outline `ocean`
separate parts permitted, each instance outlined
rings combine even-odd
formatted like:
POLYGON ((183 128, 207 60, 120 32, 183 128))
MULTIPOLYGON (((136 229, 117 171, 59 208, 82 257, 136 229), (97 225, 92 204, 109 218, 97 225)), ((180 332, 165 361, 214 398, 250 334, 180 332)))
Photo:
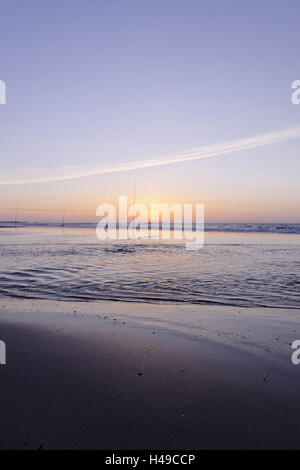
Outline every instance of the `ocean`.
POLYGON ((0 233, 0 296, 5 297, 83 301, 115 301, 168 303, 215 304, 250 307, 256 306, 294 308, 300 308, 300 224, 206 224, 205 243, 201 250, 187 251, 183 240, 153 240, 144 238, 142 230, 139 240, 99 241, 93 224, 67 224, 64 228, 54 224, 18 224, 15 228, 8 222, 1 224, 0 233))

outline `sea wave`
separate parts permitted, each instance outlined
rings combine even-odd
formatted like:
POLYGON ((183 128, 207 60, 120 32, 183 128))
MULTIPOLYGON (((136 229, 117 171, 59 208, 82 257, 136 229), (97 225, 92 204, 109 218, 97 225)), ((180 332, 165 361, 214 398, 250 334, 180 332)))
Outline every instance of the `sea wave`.
MULTIPOLYGON (((246 233, 266 233, 289 234, 300 234, 300 224, 296 223, 206 223, 204 226, 204 230, 208 232, 223 232, 246 233)), ((88 223, 84 222, 80 223, 64 223, 63 225, 60 223, 34 223, 18 221, 17 222, 5 221, 0 222, 0 228, 35 227, 46 227, 52 228, 56 227, 71 228, 80 228, 95 229, 98 223, 88 223)), ((140 224, 140 230, 146 230, 151 228, 150 223, 148 224, 140 224)), ((171 230, 181 230, 183 227, 176 225, 171 225, 171 230)), ((196 230, 197 228, 194 224, 186 227, 187 229, 196 230)), ((161 225, 153 228, 163 230, 165 226, 161 225)))
POLYGON ((7 230, 6 242, 1 237, 0 248, 1 265, 0 270, 0 295, 5 296, 24 298, 87 301, 116 301, 162 303, 217 304, 248 307, 261 306, 267 307, 300 308, 300 247, 298 243, 289 243, 289 237, 282 237, 284 243, 252 243, 252 235, 248 235, 246 243, 219 243, 206 244, 200 251, 187 251, 183 244, 157 241, 146 242, 140 241, 106 242, 91 242, 87 231, 85 238, 69 237, 59 231, 50 230, 46 240, 41 241, 40 230, 16 230, 7 230))

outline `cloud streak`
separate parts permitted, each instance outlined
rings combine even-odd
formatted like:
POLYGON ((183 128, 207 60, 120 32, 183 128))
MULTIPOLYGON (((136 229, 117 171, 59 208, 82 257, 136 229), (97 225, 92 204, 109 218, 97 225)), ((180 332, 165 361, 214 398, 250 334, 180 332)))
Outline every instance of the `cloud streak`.
POLYGON ((57 169, 57 174, 44 176, 26 177, 22 177, 0 180, 0 185, 17 185, 43 183, 68 180, 98 175, 110 173, 129 171, 172 164, 213 157, 265 146, 295 139, 300 137, 300 126, 291 128, 278 130, 272 132, 241 139, 189 149, 176 153, 155 157, 155 158, 93 167, 83 167, 71 170, 61 169, 57 169))

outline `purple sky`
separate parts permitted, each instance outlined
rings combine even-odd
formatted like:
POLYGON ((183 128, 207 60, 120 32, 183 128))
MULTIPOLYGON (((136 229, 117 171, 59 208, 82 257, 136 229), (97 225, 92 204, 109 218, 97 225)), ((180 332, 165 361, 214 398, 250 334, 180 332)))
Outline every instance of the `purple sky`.
MULTIPOLYGON (((200 1, 154 0, 148 1, 54 0, 0 0, 0 78, 7 84, 7 104, 0 106, 1 179, 42 174, 149 158, 193 147, 221 143, 300 124, 300 107, 291 103, 291 82, 300 78, 300 44, 299 23, 300 5, 298 1, 200 1)), ((94 216, 96 207, 113 191, 114 195, 132 192, 133 180, 137 178, 137 197, 146 202, 161 200, 206 203, 210 220, 252 220, 300 221, 299 204, 299 139, 220 157, 110 175, 102 175, 65 182, 0 187, 0 219, 11 219, 16 203, 21 207, 22 219, 54 219, 68 200, 72 202, 72 219, 89 219, 94 216)))

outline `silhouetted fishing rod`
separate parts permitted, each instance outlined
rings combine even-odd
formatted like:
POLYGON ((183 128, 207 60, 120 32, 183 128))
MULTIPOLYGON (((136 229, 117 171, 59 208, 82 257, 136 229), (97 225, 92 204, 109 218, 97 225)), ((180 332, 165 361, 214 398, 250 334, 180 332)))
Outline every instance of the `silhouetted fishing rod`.
POLYGON ((68 201, 65 205, 63 212, 61 225, 62 229, 62 232, 65 226, 65 221, 66 211, 68 203, 68 201))
MULTIPOLYGON (((112 188, 108 201, 109 206, 110 205, 112 200, 113 190, 112 188)), ((104 229, 107 233, 108 229, 108 223, 107 223, 104 228, 104 229)))
MULTIPOLYGON (((132 222, 134 221, 136 216, 135 214, 136 198, 136 177, 134 180, 134 187, 133 204, 133 218, 132 222)), ((137 231, 140 231, 140 222, 136 228, 137 231)), ((133 227, 132 230, 134 230, 133 227)))
POLYGON ((18 209, 18 204, 16 206, 15 213, 15 217, 14 224, 16 230, 17 227, 17 223, 18 209))

